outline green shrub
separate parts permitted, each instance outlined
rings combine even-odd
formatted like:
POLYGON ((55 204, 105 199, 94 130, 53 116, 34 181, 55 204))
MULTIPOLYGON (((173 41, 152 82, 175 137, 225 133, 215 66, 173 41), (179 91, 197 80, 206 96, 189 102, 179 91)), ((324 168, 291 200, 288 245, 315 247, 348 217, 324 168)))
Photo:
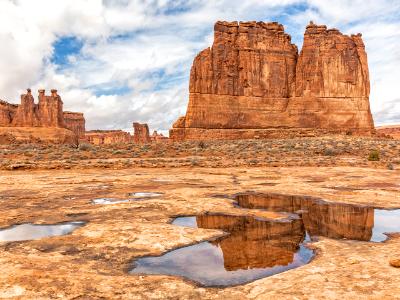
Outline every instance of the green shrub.
POLYGON ((379 161, 380 159, 380 154, 378 150, 373 150, 369 153, 368 160, 371 161, 379 161))
POLYGON ((325 156, 334 156, 338 155, 338 151, 336 149, 332 148, 325 148, 323 154, 325 156))
POLYGON ((78 148, 80 149, 78 150, 85 151, 92 150, 93 146, 91 144, 85 143, 81 143, 78 148))

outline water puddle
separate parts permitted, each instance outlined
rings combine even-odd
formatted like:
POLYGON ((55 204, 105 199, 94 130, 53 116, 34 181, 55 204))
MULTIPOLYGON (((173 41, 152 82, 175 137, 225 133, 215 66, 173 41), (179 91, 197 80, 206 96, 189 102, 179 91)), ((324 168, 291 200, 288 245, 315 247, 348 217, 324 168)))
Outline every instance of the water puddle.
POLYGON ((194 216, 187 216, 174 219, 173 225, 196 228, 219 229, 228 234, 213 241, 208 241, 170 251, 160 256, 138 258, 130 274, 159 274, 181 276, 204 286, 216 286, 221 287, 242 284, 289 270, 306 264, 310 262, 314 254, 313 250, 306 247, 306 243, 316 240, 320 236, 336 239, 344 239, 371 242, 383 242, 389 237, 384 233, 400 232, 400 209, 392 210, 377 209, 367 206, 328 202, 321 199, 305 196, 297 196, 274 194, 244 193, 235 196, 235 207, 284 213, 288 215, 287 219, 274 220, 251 216, 243 216, 220 214, 209 214, 194 216))
POLYGON ((108 205, 122 203, 126 203, 130 201, 128 199, 124 199, 108 198, 96 198, 98 199, 93 199, 92 202, 93 204, 104 205, 108 205))
POLYGON ((92 202, 93 204, 102 205, 109 205, 122 203, 126 203, 132 201, 146 200, 147 199, 159 197, 163 195, 163 193, 145 192, 136 192, 134 193, 130 193, 128 194, 130 198, 128 199, 108 198, 101 198, 93 199, 92 202))
POLYGON ((76 229, 85 225, 85 222, 67 222, 69 223, 64 223, 49 225, 43 225, 31 224, 31 223, 16 225, 0 230, 0 241, 5 242, 23 241, 30 240, 34 240, 43 238, 47 237, 64 235, 68 234, 72 232, 76 229))
POLYGON ((307 240, 301 219, 278 221, 248 216, 238 216, 219 214, 214 215, 201 215, 193 217, 184 217, 176 218, 172 224, 182 226, 224 230, 228 235, 213 241, 202 242, 194 245, 177 249, 157 257, 146 257, 138 259, 135 263, 135 267, 131 270, 130 274, 161 274, 181 276, 205 286, 231 286, 245 283, 301 266, 309 262, 313 256, 313 252, 302 244, 307 240))
POLYGON ((133 193, 129 193, 129 196, 133 198, 148 198, 159 197, 163 195, 163 193, 151 192, 135 192, 133 193))
POLYGON ((335 239, 346 239, 362 241, 381 242, 385 241, 388 237, 383 233, 400 232, 400 209, 394 210, 389 210, 377 209, 367 206, 355 205, 342 203, 328 202, 317 198, 300 196, 295 196, 275 194, 253 194, 240 194, 236 196, 236 200, 239 207, 251 209, 264 209, 268 211, 281 212, 289 212, 298 214, 302 220, 306 231, 312 237, 322 236, 335 239))

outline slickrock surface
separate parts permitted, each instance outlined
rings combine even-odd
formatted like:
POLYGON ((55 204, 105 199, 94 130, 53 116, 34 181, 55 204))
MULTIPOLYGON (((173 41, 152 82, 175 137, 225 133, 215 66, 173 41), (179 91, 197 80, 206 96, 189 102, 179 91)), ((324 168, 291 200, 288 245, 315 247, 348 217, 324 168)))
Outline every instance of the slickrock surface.
POLYGON ((304 36, 303 48, 298 56, 297 46, 291 43, 291 37, 284 32, 283 25, 277 23, 251 22, 219 22, 215 24, 213 45, 199 53, 194 60, 190 75, 189 102, 186 115, 177 120, 170 131, 170 137, 175 140, 193 140, 259 138, 278 137, 294 135, 320 135, 329 132, 352 132, 366 134, 372 133, 374 126, 369 104, 369 76, 367 58, 361 34, 349 36, 341 34, 338 30, 316 25, 311 22, 307 27, 304 36))
POLYGON ((90 143, 96 145, 118 144, 121 143, 130 143, 132 140, 132 136, 127 132, 120 130, 93 130, 91 131, 87 131, 86 130, 84 139, 90 143))
POLYGON ((85 120, 83 114, 71 112, 63 112, 63 102, 57 92, 58 91, 53 89, 50 96, 45 96, 45 90, 39 90, 38 104, 35 104, 30 88, 26 94, 21 95, 21 104, 17 105, 0 100, 0 130, 7 131, 9 135, 17 134, 14 139, 25 142, 35 142, 38 138, 43 141, 47 142, 64 143, 66 134, 62 134, 59 139, 53 138, 57 136, 58 132, 62 132, 61 127, 76 135, 75 141, 84 134, 85 128, 85 120), (52 138, 48 139, 48 135, 41 135, 46 132, 50 132, 52 138), (27 139, 32 133, 33 136, 31 140, 27 139), (24 136, 23 140, 20 136, 24 136), (46 128, 44 131, 42 128, 46 128))
POLYGON ((120 170, 64 170, 21 172, 0 171, 0 228, 23 223, 50 224, 69 221, 87 221, 86 225, 76 230, 70 235, 47 238, 35 241, 0 243, 0 299, 47 299, 51 298, 74 299, 307 299, 395 299, 400 293, 399 269, 390 266, 389 262, 400 250, 400 235, 394 235, 385 243, 376 243, 322 238, 311 244, 318 254, 310 263, 301 267, 247 284, 223 289, 200 287, 179 277, 156 275, 141 276, 127 274, 134 259, 148 255, 159 255, 169 250, 223 235, 221 230, 180 227, 170 224, 171 218, 178 215, 193 215, 210 212, 250 215, 250 211, 233 207, 230 199, 216 197, 215 194, 228 195, 246 191, 272 192, 320 197, 328 200, 390 208, 400 208, 400 170, 346 167, 298 167, 294 168, 236 167, 232 168, 161 168, 149 169, 139 168, 120 170), (161 197, 112 205, 93 205, 91 199, 105 197, 125 199, 128 193, 144 191, 164 193, 161 197))

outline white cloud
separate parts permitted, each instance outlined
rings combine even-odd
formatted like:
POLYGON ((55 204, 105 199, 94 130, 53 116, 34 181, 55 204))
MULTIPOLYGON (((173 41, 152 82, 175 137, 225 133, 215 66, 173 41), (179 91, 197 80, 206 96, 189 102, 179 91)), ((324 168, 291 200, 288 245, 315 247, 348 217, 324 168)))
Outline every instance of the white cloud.
POLYGON ((191 62, 196 53, 211 44, 213 24, 216 20, 269 20, 284 19, 284 24, 291 32, 296 42, 301 40, 305 25, 312 19, 317 22, 326 24, 330 27, 337 27, 345 32, 362 32, 369 55, 372 91, 371 102, 377 123, 382 123, 386 120, 400 120, 387 112, 400 97, 397 85, 400 70, 399 1, 342 1, 334 2, 289 0, 251 1, 233 0, 206 1, 130 0, 0 0, 0 70, 0 97, 17 103, 18 94, 26 87, 58 88, 67 110, 84 111, 89 129, 103 128, 107 129, 130 128, 133 121, 147 122, 152 129, 167 130, 176 118, 186 111, 188 79, 191 62), (62 36, 75 36, 83 42, 81 53, 70 56, 68 66, 55 66, 50 59, 54 51, 53 43, 62 36), (113 94, 108 91, 124 86, 128 88, 123 94, 113 94), (305 11, 290 5, 308 6, 305 11))

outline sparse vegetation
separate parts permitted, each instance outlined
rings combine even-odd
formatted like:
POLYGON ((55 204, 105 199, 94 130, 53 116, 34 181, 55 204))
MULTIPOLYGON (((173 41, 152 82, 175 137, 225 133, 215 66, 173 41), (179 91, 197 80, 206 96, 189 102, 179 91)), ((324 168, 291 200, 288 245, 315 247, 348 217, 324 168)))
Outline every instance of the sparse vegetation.
POLYGON ((373 150, 369 153, 368 160, 371 161, 379 161, 380 159, 380 154, 378 150, 373 150))
POLYGON ((93 149, 93 146, 91 144, 85 143, 81 143, 80 145, 79 143, 78 149, 82 151, 88 151, 93 149))

